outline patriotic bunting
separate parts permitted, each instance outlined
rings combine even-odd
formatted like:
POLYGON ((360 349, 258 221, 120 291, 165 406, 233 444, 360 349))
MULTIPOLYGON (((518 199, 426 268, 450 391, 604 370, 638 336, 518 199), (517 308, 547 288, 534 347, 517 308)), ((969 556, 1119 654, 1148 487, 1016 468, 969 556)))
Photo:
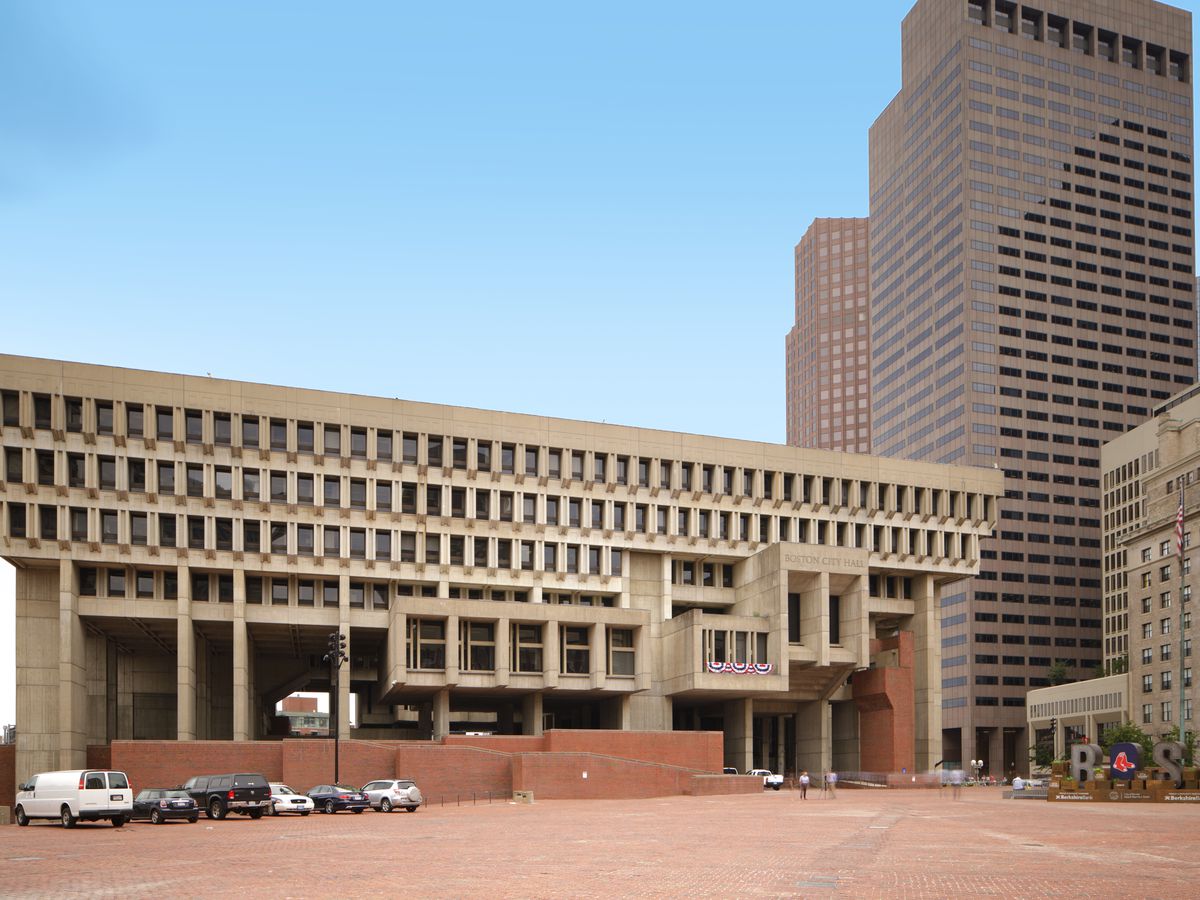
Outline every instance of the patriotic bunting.
POLYGON ((711 673, 726 674, 770 675, 774 669, 774 665, 770 663, 761 664, 755 663, 715 662, 706 662, 707 671, 711 673))

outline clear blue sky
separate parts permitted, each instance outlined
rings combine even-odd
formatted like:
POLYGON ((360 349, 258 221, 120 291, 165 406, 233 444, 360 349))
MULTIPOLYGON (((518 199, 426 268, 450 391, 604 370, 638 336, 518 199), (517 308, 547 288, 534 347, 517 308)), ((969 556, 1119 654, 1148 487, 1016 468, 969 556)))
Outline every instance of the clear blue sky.
MULTIPOLYGON (((813 217, 867 214, 867 126, 899 88, 899 26, 909 2, 811 3, 372 3, 0 0, 0 351, 776 441, 784 440, 784 336, 793 319, 792 249, 813 217)), ((0 649, 0 720, 11 718, 11 648, 0 649)), ((0 571, 0 607, 11 600, 10 573, 0 571)))
POLYGON ((805 3, 496 3, 72 2, 8 0, 0 13, 0 251, 5 351, 776 441, 784 440, 783 338, 792 321, 792 248, 814 216, 866 213, 866 127, 899 86, 899 24, 906 4, 883 2, 845 6, 805 3))

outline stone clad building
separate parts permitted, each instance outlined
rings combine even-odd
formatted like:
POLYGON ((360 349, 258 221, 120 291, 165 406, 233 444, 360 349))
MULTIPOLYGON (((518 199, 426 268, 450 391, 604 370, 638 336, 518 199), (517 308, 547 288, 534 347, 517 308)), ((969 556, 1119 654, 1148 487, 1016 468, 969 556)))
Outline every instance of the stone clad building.
POLYGON ((465 731, 538 734, 545 728, 722 730, 727 764, 740 768, 929 769, 941 754, 941 598, 946 587, 974 574, 995 518, 1001 473, 560 419, 0 355, 0 553, 17 567, 17 775, 84 764, 86 747, 119 739, 254 739, 269 736, 275 705, 291 692, 330 690, 329 666, 321 660, 332 632, 347 636, 349 659, 337 684, 339 734, 351 737, 349 696, 357 696, 357 738, 427 738, 465 731))

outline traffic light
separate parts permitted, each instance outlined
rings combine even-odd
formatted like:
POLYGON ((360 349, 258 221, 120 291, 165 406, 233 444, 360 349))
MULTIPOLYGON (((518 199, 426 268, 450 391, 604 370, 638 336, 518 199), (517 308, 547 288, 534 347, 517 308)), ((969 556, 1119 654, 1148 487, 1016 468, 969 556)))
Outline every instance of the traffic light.
POLYGON ((328 634, 328 650, 325 655, 324 659, 339 665, 348 658, 347 649, 347 635, 337 632, 328 634))
POLYGON ((1057 718, 1055 717, 1050 720, 1050 725, 1051 729, 1057 729, 1057 718))

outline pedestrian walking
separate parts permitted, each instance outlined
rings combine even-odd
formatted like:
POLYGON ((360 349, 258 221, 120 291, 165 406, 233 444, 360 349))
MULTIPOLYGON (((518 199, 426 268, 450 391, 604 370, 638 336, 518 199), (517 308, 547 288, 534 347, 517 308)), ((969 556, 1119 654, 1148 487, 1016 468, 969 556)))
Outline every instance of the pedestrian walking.
POLYGON ((807 799, 807 791, 810 781, 810 777, 807 771, 802 771, 799 777, 799 781, 800 795, 802 800, 807 799))
POLYGON ((838 778, 837 772, 832 770, 827 773, 826 778, 827 787, 829 792, 829 799, 836 799, 836 789, 838 778))
POLYGON ((952 789, 952 799, 959 800, 964 777, 964 772, 960 769, 956 769, 952 771, 950 776, 952 789))

